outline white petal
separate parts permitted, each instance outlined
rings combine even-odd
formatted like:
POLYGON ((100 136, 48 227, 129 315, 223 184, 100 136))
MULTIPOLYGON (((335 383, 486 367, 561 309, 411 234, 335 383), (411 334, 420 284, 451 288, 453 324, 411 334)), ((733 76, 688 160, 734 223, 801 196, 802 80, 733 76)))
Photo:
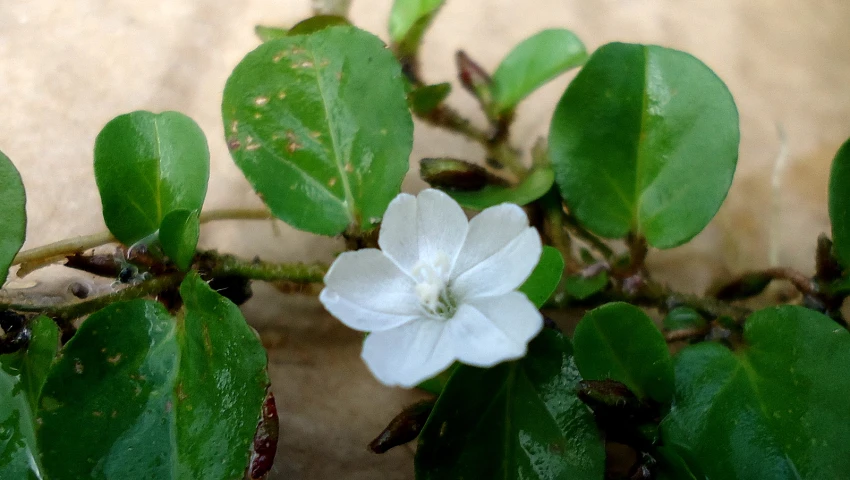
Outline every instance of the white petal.
POLYGON ((425 318, 421 318, 392 329, 370 334, 364 342, 361 357, 378 380, 388 386, 398 385, 406 388, 410 388, 438 374, 454 362, 451 339, 445 334, 446 322, 425 318))
POLYGON ((528 227, 505 246, 465 272, 453 280, 450 288, 453 296, 463 304, 474 298, 501 295, 516 289, 526 280, 538 262, 542 249, 541 241, 538 232, 532 227, 528 227))
POLYGON ((411 195, 403 193, 395 197, 390 203, 382 220, 378 243, 385 255, 392 259, 404 272, 410 273, 413 267, 419 260, 419 251, 418 228, 416 220, 417 216, 417 198, 411 195))
MULTIPOLYGON (((404 316, 415 315, 419 312, 420 304, 414 291, 415 285, 412 279, 404 273, 387 257, 378 249, 365 249, 341 254, 332 264, 324 279, 325 285, 330 290, 325 299, 335 300, 330 293, 334 293, 343 299, 363 309, 377 312, 404 316)), ((344 323, 358 324, 358 319, 337 317, 344 323)))
POLYGON ((419 248, 419 259, 423 261, 431 261, 437 257, 439 252, 445 253, 452 266, 464 243, 469 226, 468 220, 458 203, 446 194, 438 190, 432 189, 425 189, 417 197, 418 204, 417 213, 419 248))
POLYGON ((516 359, 525 355, 528 341, 536 335, 542 327, 542 316, 522 293, 512 292, 504 296, 482 299, 476 304, 462 305, 449 323, 448 329, 451 334, 458 358, 462 363, 482 367, 489 367, 504 361, 516 359))
POLYGON ((418 318, 414 315, 401 315, 392 313, 380 312, 364 307, 344 298, 331 288, 326 287, 321 291, 319 298, 326 310, 350 328, 361 331, 380 331, 390 329, 418 318))
POLYGON ((543 327, 543 318, 540 312, 528 298, 522 293, 513 291, 500 296, 475 299, 468 304, 478 311, 516 343, 524 346, 540 332, 543 327))
POLYGON ((506 245, 526 229, 529 224, 527 216, 519 206, 507 203, 488 208, 477 215, 469 222, 469 230, 463 247, 459 255, 452 272, 452 277, 456 277, 495 253, 506 245))

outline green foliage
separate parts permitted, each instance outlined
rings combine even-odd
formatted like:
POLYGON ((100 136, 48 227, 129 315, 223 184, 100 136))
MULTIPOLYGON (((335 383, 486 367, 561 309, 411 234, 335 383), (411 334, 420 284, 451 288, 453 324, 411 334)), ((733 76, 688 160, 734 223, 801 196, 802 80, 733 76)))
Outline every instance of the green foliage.
POLYGON ((145 111, 137 111, 114 118, 101 130, 96 139, 94 157, 94 171, 102 203, 104 220, 111 233, 124 244, 130 245, 156 232, 167 214, 177 209, 200 210, 206 194, 209 175, 209 152, 206 139, 200 127, 191 119, 177 112, 165 112, 158 114, 145 111))
POLYGON ((165 254, 182 270, 188 270, 194 256, 200 232, 200 224, 198 212, 186 210, 174 210, 163 219, 159 232, 159 239, 165 254))
POLYGON ((414 88, 408 93, 408 102, 412 111, 419 115, 427 115, 440 105, 448 96, 451 91, 451 84, 447 83, 440 83, 438 84, 430 85, 414 88))
POLYGON ((258 38, 263 42, 280 38, 287 36, 288 30, 283 28, 259 25, 255 25, 255 33, 258 38))
POLYGON ((544 245, 539 262, 528 278, 518 290, 526 295, 532 303, 539 308, 548 300, 557 287, 563 274, 564 268, 564 259, 560 252, 555 248, 544 245))
POLYGON ((331 27, 310 35, 289 37, 267 42, 243 58, 226 83, 222 110, 227 140, 233 159, 276 216, 297 228, 324 235, 336 235, 349 228, 367 230, 377 225, 391 199, 399 192, 412 146, 412 121, 407 107, 399 63, 377 37, 352 27, 331 27))
POLYGON ((415 459, 417 480, 457 478, 488 480, 498 478, 599 480, 603 477, 605 455, 602 441, 591 414, 576 396, 576 387, 581 378, 573 362, 569 340, 555 331, 545 330, 529 345, 528 355, 523 359, 484 369, 461 365, 451 377, 420 435, 415 459))
POLYGON ((744 330, 744 344, 734 351, 716 343, 704 343, 686 348, 675 359, 676 390, 671 411, 662 424, 663 441, 689 453, 702 468, 707 478, 740 479, 810 479, 843 478, 850 469, 850 408, 846 402, 850 391, 850 333, 825 316, 798 306, 781 306, 758 311, 747 320, 744 330))
POLYGON ((402 56, 409 55, 416 51, 424 33, 435 15, 446 0, 395 0, 390 13, 389 26, 390 39, 396 46, 402 56))
POLYGON ((845 269, 850 268, 850 139, 840 147, 833 161, 830 174, 829 187, 829 215, 832 226, 832 237, 835 254, 845 269))
MULTIPOLYGON (((572 342, 558 331, 545 329, 528 345, 527 356, 486 369, 456 363, 418 387, 439 396, 428 418, 431 401, 397 417, 380 438, 386 448, 409 441, 421 430, 415 461, 417 479, 614 479, 615 444, 628 445, 638 455, 629 478, 688 479, 843 479, 850 470, 850 336, 839 311, 850 290, 850 140, 836 154, 828 188, 834 245, 819 239, 816 274, 811 280, 787 268, 748 273, 711 291, 708 298, 682 294, 652 280, 642 247, 672 248, 690 240, 708 224, 724 200, 736 168, 739 139, 738 112, 727 88, 705 64, 685 53, 657 46, 611 43, 588 56, 583 43, 567 29, 545 29, 515 46, 492 76, 461 51, 457 57, 461 82, 477 99, 488 125, 481 127, 445 104, 451 84, 423 84, 417 55, 424 33, 445 0, 394 0, 390 20, 390 46, 338 16, 315 16, 286 29, 256 26, 262 44, 238 64, 226 83, 222 105, 225 139, 234 160, 273 215, 299 229, 322 235, 344 234, 348 251, 372 246, 387 205, 399 193, 413 144, 411 113, 480 144, 487 166, 446 156, 421 160, 420 176, 472 211, 508 202, 522 206, 546 243, 536 267, 519 289, 538 309, 567 299, 592 308, 577 325, 572 342), (555 76, 584 64, 555 109, 548 139, 531 149, 532 168, 510 135, 517 103, 555 76), (808 305, 834 318, 797 306, 772 307, 752 314, 734 301, 760 294, 774 278, 791 278, 808 305), (668 339, 693 341, 672 358, 663 333, 637 304, 657 307, 668 339), (598 237, 627 239, 628 254, 598 237)), ((103 128, 95 143, 94 168, 107 228, 124 245, 156 239, 170 263, 159 254, 72 256, 78 267, 126 281, 125 271, 140 272, 129 287, 97 298, 43 306, 0 297, 0 351, 14 352, 0 356, 0 479, 239 479, 260 477, 270 466, 278 429, 269 398, 266 352, 234 303, 249 298, 251 280, 281 281, 281 287, 309 291, 328 270, 322 265, 274 265, 196 249, 210 168, 207 141, 198 124, 180 113, 138 111, 116 117, 103 128), (88 315, 75 332, 71 323, 88 315)), ((15 166, 0 152, 0 280, 4 280, 26 234, 25 190, 15 166)), ((416 295, 438 293, 450 305, 440 272, 414 268, 416 295)), ((399 317, 391 310, 364 311, 340 301, 357 316, 399 317)), ((72 250, 46 253, 34 263, 88 249, 74 243, 72 250)), ((407 236, 397 242, 414 250, 430 241, 407 236)), ((407 312, 409 298, 387 294, 407 312)), ((490 257, 510 263, 505 246, 490 257)))
POLYGON ((311 34, 331 26, 343 26, 350 25, 350 22, 344 17, 333 15, 318 15, 301 21, 292 27, 287 33, 287 36, 311 34))
POLYGON ((707 322, 698 312, 691 308, 687 307, 677 307, 668 312, 663 321, 663 326, 665 330, 670 331, 685 330, 702 329, 707 326, 707 322))
POLYGON ((91 316, 68 343, 46 379, 39 406, 39 442, 45 468, 51 480, 86 478, 101 479, 176 478, 240 479, 248 463, 248 455, 268 383, 265 353, 236 306, 213 291, 195 274, 189 274, 179 290, 185 306, 174 319, 160 303, 142 299, 113 304, 91 316))
POLYGON ((686 242, 702 230, 718 210, 730 186, 737 161, 739 137, 737 110, 728 89, 702 62, 685 53, 657 46, 612 43, 599 48, 591 57, 568 88, 558 104, 551 123, 549 145, 556 181, 567 204, 581 223, 596 234, 606 237, 621 238, 632 232, 645 236, 650 245, 660 248, 672 248, 686 242))
POLYGON ((673 367, 665 340, 650 318, 640 309, 630 304, 618 302, 608 304, 588 312, 576 328, 573 340, 575 351, 575 360, 582 377, 589 380, 603 380, 610 379, 623 383, 640 398, 649 398, 663 404, 670 402, 673 392, 673 367))
POLYGON ((28 349, 0 356, 0 478, 17 479, 38 479, 43 478, 40 456, 36 443, 36 415, 37 401, 50 365, 58 348, 58 329, 50 319, 42 316, 32 321, 30 325, 32 336, 28 349))
POLYGON ((563 29, 548 29, 537 33, 516 46, 499 65, 492 78, 494 107, 500 114, 511 110, 524 98, 542 85, 560 74, 585 62, 587 55, 584 45, 571 31, 563 29))
POLYGON ((603 290, 608 284, 609 278, 607 272, 603 270, 595 275, 589 277, 585 277, 581 275, 573 275, 565 279, 565 289, 569 295, 576 299, 581 300, 585 299, 603 290))
POLYGON ((0 208, 0 248, 0 287, 6 280, 8 269, 24 242, 26 230, 26 197, 24 187, 19 173, 7 156, 0 151, 0 208))
POLYGON ((447 190, 446 193, 456 200, 462 207, 474 210, 480 210, 503 203, 513 203, 522 206, 535 201, 547 193, 554 183, 554 173, 549 167, 539 167, 529 172, 526 178, 517 186, 511 187, 496 185, 488 185, 478 191, 455 191, 447 190))

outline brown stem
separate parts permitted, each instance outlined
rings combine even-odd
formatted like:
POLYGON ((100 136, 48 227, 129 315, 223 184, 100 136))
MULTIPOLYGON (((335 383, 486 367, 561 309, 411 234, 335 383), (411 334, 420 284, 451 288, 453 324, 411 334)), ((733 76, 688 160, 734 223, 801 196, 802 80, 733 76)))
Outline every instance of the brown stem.
POLYGON ((566 225, 573 233, 577 237, 587 243, 590 247, 609 261, 613 260, 615 254, 613 250, 601 239, 584 228, 575 217, 568 213, 565 213, 564 220, 566 225))

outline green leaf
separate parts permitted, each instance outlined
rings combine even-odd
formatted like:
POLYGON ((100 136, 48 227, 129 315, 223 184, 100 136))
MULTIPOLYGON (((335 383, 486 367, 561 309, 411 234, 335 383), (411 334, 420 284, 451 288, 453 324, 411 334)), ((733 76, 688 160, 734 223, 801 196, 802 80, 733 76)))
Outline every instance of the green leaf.
POLYGON ((601 380, 610 379, 623 383, 641 399, 650 398, 662 404, 670 403, 673 392, 673 367, 665 340, 650 318, 640 309, 627 303, 617 302, 602 306, 587 313, 576 328, 573 340, 576 364, 583 378, 590 380, 601 380))
POLYGON ((390 13, 389 26, 390 39, 397 47, 402 55, 413 53, 417 49, 425 30, 446 0, 395 0, 390 13))
POLYGON ((708 478, 737 479, 809 479, 844 478, 850 469, 850 407, 847 402, 850 390, 850 333, 824 315, 799 306, 779 306, 758 311, 749 317, 744 326, 744 344, 734 352, 719 344, 703 343, 683 349, 675 359, 676 390, 672 409, 662 423, 663 442, 690 454, 708 478))
POLYGON ((731 282, 723 284, 713 289, 712 294, 716 299, 724 301, 731 301, 745 299, 761 294, 773 280, 773 276, 766 272, 748 272, 737 278, 731 282))
POLYGON ((536 34, 517 45, 502 61, 492 77, 494 106, 501 113, 511 110, 525 97, 547 82, 560 74, 585 62, 588 56, 583 44, 571 31, 563 29, 547 29, 536 34))
POLYGON ((206 194, 209 175, 209 150, 203 131, 191 118, 176 112, 153 113, 146 111, 137 111, 114 118, 100 131, 95 143, 94 165, 95 175, 102 202, 104 219, 109 230, 121 242, 130 245, 158 230, 163 219, 170 212, 177 209, 200 210, 206 194))
POLYGON ((446 191, 446 193, 456 200, 462 207, 474 210, 480 210, 503 203, 513 203, 522 206, 535 201, 547 193, 554 183, 554 173, 549 167, 538 167, 530 172, 528 176, 518 185, 514 187, 508 187, 493 185, 489 185, 480 190, 470 192, 462 191, 446 191))
POLYGON ((285 37, 288 33, 288 30, 284 28, 267 26, 259 25, 255 25, 255 34, 262 42, 266 42, 272 40, 285 37))
POLYGON ((603 270, 595 275, 589 277, 585 277, 580 274, 578 275, 570 276, 565 279, 565 289, 569 295, 576 299, 581 300, 585 299, 605 289, 609 280, 607 271, 603 270))
POLYGON ((412 111, 418 115, 427 115, 442 103, 449 95, 451 91, 451 84, 447 83, 440 83, 438 84, 430 85, 414 88, 407 94, 408 102, 412 111))
POLYGON ((89 317, 67 345, 49 375, 41 396, 39 443, 50 480, 77 479, 234 479, 243 477, 268 384, 265 351, 235 305, 209 288, 194 272, 188 275, 179 289, 185 308, 173 319, 161 304, 143 299, 113 304, 89 317))
POLYGON ((839 149, 833 161, 830 174, 829 187, 829 214, 832 227, 832 236, 834 252, 844 269, 850 268, 850 139, 839 149))
POLYGON ((668 312, 663 321, 663 328, 668 331, 687 330, 702 329, 707 327, 707 321, 695 310, 689 307, 676 307, 668 312))
POLYGON ((569 340, 558 332, 546 329, 530 343, 528 355, 520 360, 485 369, 461 365, 450 379, 420 435, 415 460, 417 479, 537 479, 599 480, 603 477, 605 456, 603 443, 591 413, 577 397, 576 390, 580 377, 573 362, 569 340))
POLYGON ((5 282, 7 277, 8 269, 24 242, 26 230, 26 197, 24 187, 19 173, 7 156, 0 151, 0 205, 3 209, 0 209, 0 288, 5 282))
POLYGON ((42 479, 43 474, 36 443, 36 432, 35 414, 38 397, 51 362, 55 356, 59 345, 58 329, 51 319, 41 316, 31 322, 31 340, 26 350, 0 356, 0 479, 42 479))
POLYGON ((737 162, 739 138, 738 115, 732 96, 721 80, 704 64, 689 54, 657 46, 612 43, 598 49, 566 90, 554 113, 549 136, 550 156, 560 191, 571 211, 585 227, 602 237, 624 238, 630 231, 646 237, 650 245, 660 248, 671 248, 685 243, 702 230, 717 212, 729 189, 737 162))
POLYGON ((165 216, 159 231, 159 239, 165 254, 176 264, 178 268, 184 271, 188 270, 194 257, 200 233, 200 224, 198 212, 186 210, 175 210, 165 216))
POLYGON ((454 372, 462 364, 455 362, 445 370, 437 375, 420 383, 417 387, 418 388, 434 395, 439 395, 443 390, 454 372))
POLYGON ((565 264, 561 253, 555 248, 548 246, 544 246, 538 263, 528 278, 518 290, 526 295, 529 299, 537 308, 541 308, 553 293, 557 287, 563 274, 565 264))
POLYGON ((352 24, 344 17, 335 15, 317 15, 301 21, 294 25, 287 33, 288 36, 311 34, 331 26, 347 26, 352 24))
POLYGON ((337 235, 352 225, 365 230, 377 225, 390 201, 399 193, 412 145, 412 120, 406 102, 400 64, 377 37, 353 27, 331 27, 307 36, 295 36, 266 42, 245 57, 235 69, 226 84, 222 109, 227 140, 234 160, 275 215, 296 228, 324 235, 337 235))

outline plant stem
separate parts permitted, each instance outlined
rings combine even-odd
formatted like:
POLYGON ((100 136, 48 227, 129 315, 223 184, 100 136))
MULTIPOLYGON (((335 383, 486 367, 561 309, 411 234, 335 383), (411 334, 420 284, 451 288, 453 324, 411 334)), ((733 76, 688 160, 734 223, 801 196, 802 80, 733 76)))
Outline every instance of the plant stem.
MULTIPOLYGON (((207 279, 217 277, 237 276, 255 280, 274 282, 285 282, 290 285, 300 284, 305 285, 322 282, 325 273, 328 269, 327 265, 317 263, 313 264, 296 263, 292 264, 280 264, 258 261, 246 261, 231 255, 220 255, 215 252, 203 252, 198 255, 197 266, 202 276, 207 279)), ((185 276, 183 272, 173 272, 152 278, 109 294, 83 301, 57 305, 45 305, 0 303, 0 309, 43 314, 53 319, 64 331, 73 328, 71 324, 73 320, 95 312, 115 302, 157 295, 178 286, 185 276)))
POLYGON ((568 213, 565 213, 564 218, 566 224, 571 231, 579 238, 585 242, 594 250, 610 262, 614 257, 614 251, 601 239, 587 230, 579 223, 575 217, 568 213))
POLYGON ((214 252, 205 252, 200 255, 198 267, 204 276, 214 277, 231 276, 238 276, 250 279, 271 282, 285 281, 291 283, 305 284, 322 282, 328 266, 320 263, 306 264, 302 263, 280 264, 255 260, 247 261, 229 254, 221 255, 214 252))
POLYGON ((29 312, 42 314, 52 318, 63 331, 72 328, 71 324, 73 320, 95 312, 115 302, 129 300, 154 295, 166 290, 178 286, 184 275, 176 273, 170 275, 154 278, 109 294, 83 301, 59 305, 9 304, 0 303, 0 310, 6 309, 21 312, 29 312))
MULTIPOLYGON (((109 231, 71 238, 21 252, 14 259, 12 265, 28 263, 39 263, 94 248, 117 241, 109 231)), ((274 218, 268 210, 246 209, 223 209, 204 212, 200 215, 200 223, 206 223, 211 221, 228 220, 264 220, 274 218)))

